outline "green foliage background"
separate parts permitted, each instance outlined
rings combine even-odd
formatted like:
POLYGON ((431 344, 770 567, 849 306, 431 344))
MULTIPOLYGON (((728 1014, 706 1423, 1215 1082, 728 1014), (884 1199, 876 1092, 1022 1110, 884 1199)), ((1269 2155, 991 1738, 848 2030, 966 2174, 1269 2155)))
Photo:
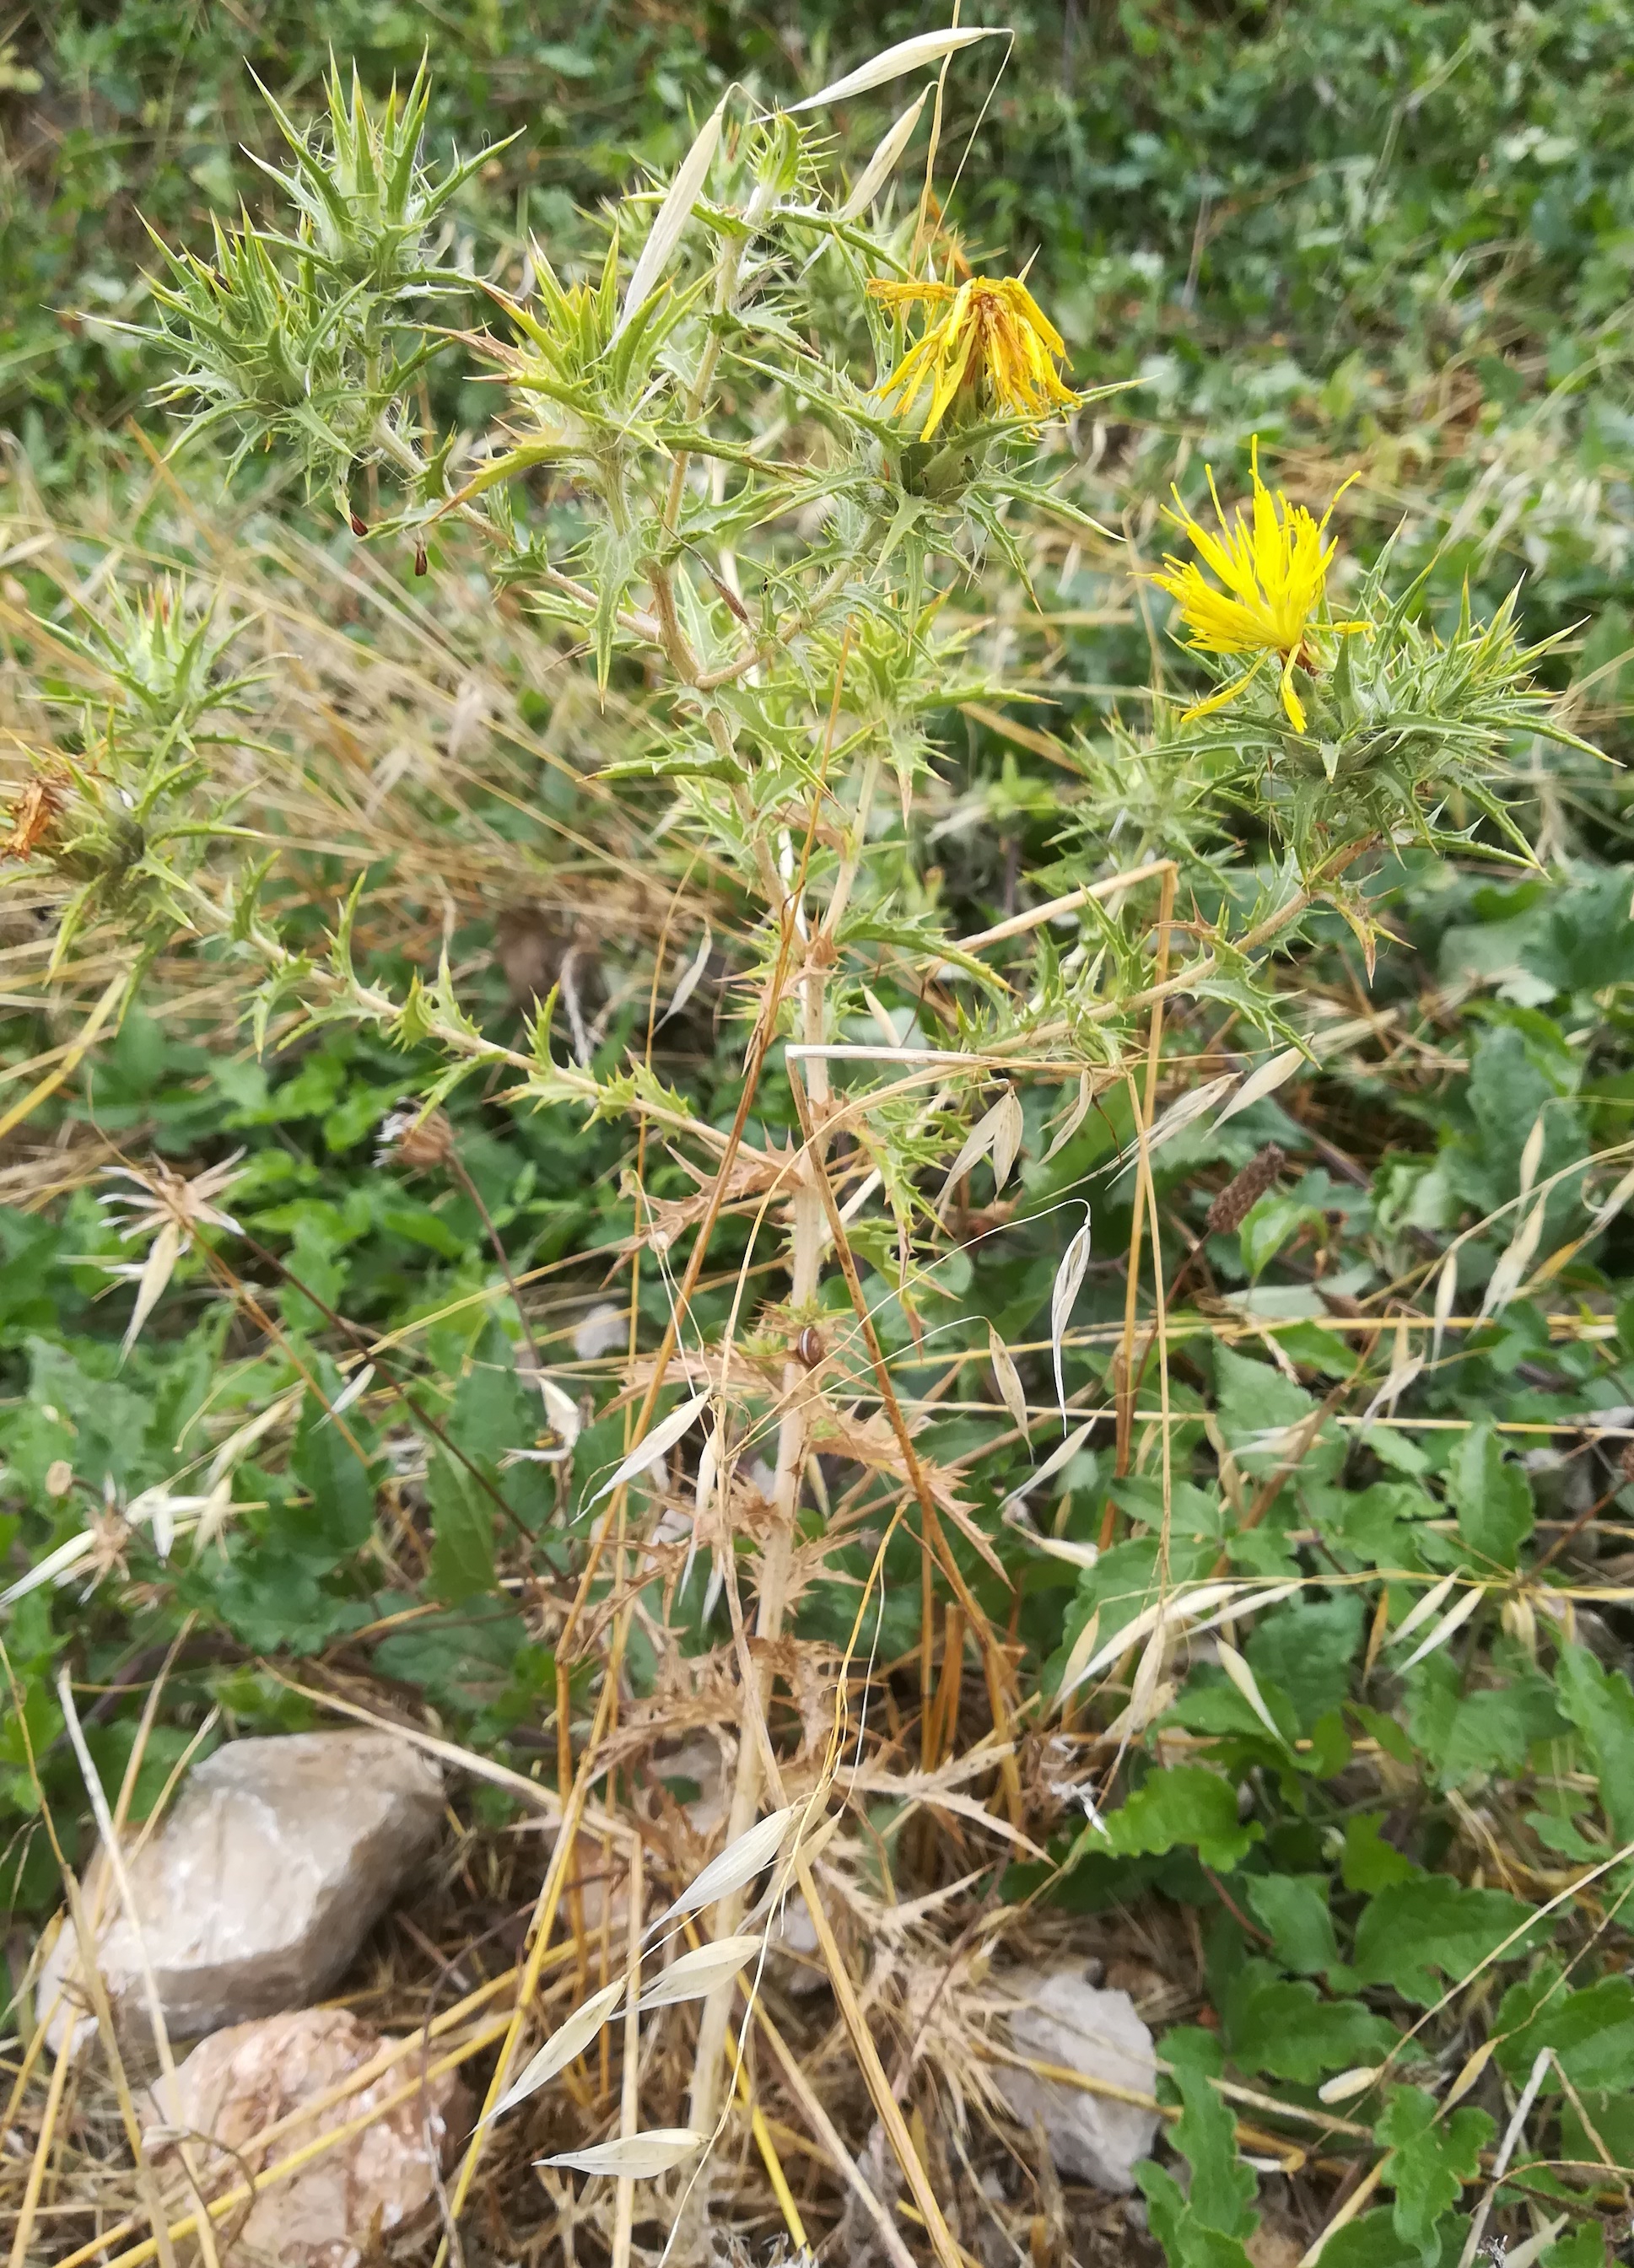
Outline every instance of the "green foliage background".
MULTIPOLYGON (((968 154, 953 210, 970 247, 1021 265, 1068 338, 1078 382, 1140 380, 1092 443, 1125 525, 1147 528, 1181 450, 1239 462, 1252 431, 1269 457, 1367 468, 1351 543, 1365 555, 1402 521, 1404 563, 1432 563, 1432 604, 1494 606, 1520 576, 1529 632, 1579 628, 1552 666, 1587 734, 1626 755, 1634 420, 1634 5, 1594 0, 1497 9, 1458 0, 1293 0, 1278 6, 1123 4, 1013 8, 1014 51, 980 121, 959 77, 943 146, 968 154)), ((1308 2105, 1323 2078, 1387 2052, 1400 2029, 1488 1961, 1497 2067, 1514 2096, 1541 2046, 1555 2047, 1576 2094, 1554 2096, 1559 2158, 1634 2164, 1634 1996, 1623 1972, 1626 1859, 1595 1888, 1607 1930, 1586 1955, 1569 1915, 1531 1924, 1551 1884, 1634 1839, 1634 1694, 1627 1681, 1629 1504, 1616 1455, 1541 1430, 1525 1460, 1503 1425, 1628 1425, 1634 1399, 1634 1251, 1616 1225, 1546 1297, 1517 1302, 1413 1390, 1422 1415, 1476 1426, 1375 1431, 1360 1454, 1325 1447, 1250 1533, 1212 1480, 1181 1491, 1174 1571, 1298 1572, 1312 1535, 1327 1569, 1508 1572, 1535 1559, 1546 1521, 1608 1498, 1597 1580, 1610 1596, 1541 1653, 1514 1620, 1408 1673, 1393 1716, 1362 1699, 1363 1594, 1345 1587, 1264 1618, 1243 1646, 1278 1738, 1222 1675, 1190 1681, 1174 1720, 1211 1742, 1203 1765, 1150 1771, 1100 1836, 1062 1829, 1060 1901, 1090 1910, 1159 1893, 1203 1914, 1214 2028, 1167 2036, 1188 2183, 1154 2165, 1145 2183, 1152 2228, 1175 2268, 1245 2261, 1254 2193, 1212 2080, 1225 2070, 1308 2105), (1390 1759, 1408 1821, 1351 1793, 1355 1743, 1390 1759), (1472 1881, 1460 1823, 1475 1804, 1515 1864, 1472 1881), (1271 1791, 1244 1820, 1232 1782, 1271 1791), (1594 1328, 1551 1336, 1549 1306, 1594 1328)), ((1423 1269, 1455 1229, 1515 1201, 1526 1135, 1545 1113, 1541 1177, 1559 1173, 1544 1251, 1588 1226, 1576 1160, 1630 1137, 1634 946, 1621 772, 1531 751, 1516 791, 1548 877, 1404 865, 1366 1011, 1395 1015, 1438 1059, 1347 1059, 1291 1113, 1274 1101, 1166 1150, 1158 1179, 1226 1285, 1283 1290, 1286 1367, 1197 1335, 1178 1382, 1181 1458, 1223 1451, 1254 1488, 1267 1433, 1306 1418, 1352 1360, 1309 1290, 1423 1269), (1233 1237, 1205 1231, 1213 1189, 1274 1138, 1296 1165, 1233 1237)), ((493 1586, 496 1534, 471 1476, 526 1425, 486 1301, 494 1261, 475 1206, 373 1169, 373 1132, 428 1065, 334 1032, 291 1063, 233 1058, 141 1010, 99 1058, 91 1098, 52 1106, 181 1160, 246 1145, 234 1214, 320 1300, 375 1331, 422 1322, 425 1388, 468 1464, 434 1458, 425 1619, 369 1643, 372 1670, 421 1695, 470 1742, 525 1769, 553 1666, 493 1586)), ((248 64, 298 117, 328 63, 307 7, 125 4, 25 22, 0 54, 0 414, 14 437, 10 478, 61 505, 128 478, 157 365, 98 320, 148 318, 142 218, 183 243, 262 187, 241 150, 272 147, 248 64)), ((445 152, 521 134, 460 192, 453 223, 483 267, 536 232, 562 266, 589 241, 579 211, 643 165, 670 170, 726 82, 804 86, 932 20, 917 9, 533 6, 335 0, 322 33, 377 92, 431 54, 435 139, 445 152)), ((280 1470, 251 1469, 233 1552, 111 1607, 36 1590, 4 1633, 26 1706, 0 1725, 6 1894, 27 1915, 56 1896, 29 1756, 68 1825, 77 1810, 49 1673, 71 1639, 85 1675, 111 1684, 195 1615, 216 1650, 186 1668, 136 1799, 150 1801, 186 1742, 188 1695, 244 1730, 307 1721, 256 1658, 311 1656, 391 1615, 401 1594, 372 1586, 367 1551, 386 1444, 358 1414, 366 1469, 313 1425, 280 1470)), ((184 1263, 158 1331, 118 1363, 125 1310, 95 1263, 118 1248, 87 1193, 0 1218, 1 1535, 18 1567, 68 1532, 46 1477, 59 1459, 129 1498, 174 1470, 174 1445, 220 1390, 223 1320, 199 1255, 184 1263)), ((463 1158, 514 1267, 542 1267, 629 1233, 617 1135, 466 1102, 456 1108, 463 1158)), ((1476 2163, 1504 2101, 1436 2116, 1446 2073, 1423 2066, 1356 2113, 1375 2130, 1386 2196, 1329 2245, 1331 2268, 1456 2259, 1476 2163)), ((958 792, 993 827, 947 857, 950 889, 977 922, 1000 911, 999 841, 1037 894, 1062 887, 1108 810, 973 727, 958 792)), ((1059 1249, 1055 1208, 1124 1130, 1091 1123, 1057 1160, 1026 1167, 1022 1229, 990 1263, 947 1271, 948 1312, 1035 1336, 1059 1249)), ((1032 1562, 1019 1624, 1034 1675, 1052 1679, 1094 1614, 1103 1644, 1153 1580, 1152 1543, 1119 1543, 1089 1572, 1032 1562)), ((1152 666, 1139 623, 1096 624, 1097 578, 1086 570, 1063 627, 1052 728, 1100 746, 1117 687, 1152 666)), ((286 1379, 274 1359, 230 1373, 232 1404, 250 1417, 286 1379)), ((525 1529, 548 1521, 556 1489, 527 1467, 505 1489, 525 1529)), ((1108 1476, 1088 1453, 1066 1475, 1088 1541, 1108 1476)), ((1508 1231, 1465 1245, 1460 1306, 1477 1301, 1508 1231)), ((709 1108, 731 1067, 696 1032, 685 1071, 709 1108)), ((131 1730, 117 1710, 92 1727, 98 1765, 115 1780, 131 1730)), ((618 1422, 580 1442, 582 1493, 619 1454, 618 1422)), ((1593 2268, 1594 2219, 1542 2254, 1549 2268, 1593 2268)), ((1528 2194, 1582 2204, 1586 2176, 1536 2165, 1528 2194)), ((44 1023, 13 1012, 3 1049, 14 1067, 48 1042, 44 1023)), ((911 1646, 916 1605, 898 1584, 881 1653, 911 1646)), ((857 106, 845 130, 863 150, 890 116, 888 95, 857 106)), ((271 467, 250 471, 261 512, 303 510, 271 467)), ((1097 1213, 1098 1255, 1127 1241, 1128 1193, 1097 1213)), ((317 1332, 321 1313, 286 1285, 283 1324, 317 1332)), ((975 1438, 953 1417, 932 1437, 948 1458, 975 1438)), ((1357 958, 1335 920, 1322 978, 1357 958)), ((1110 1321, 1123 1295, 1108 1278, 1084 1312, 1110 1321)), ((473 1012, 507 1012, 493 972, 473 1012)), ((629 1041, 635 1010, 610 1027, 607 1061, 629 1041)), ((774 1087, 765 1130, 793 1123, 774 1087)))

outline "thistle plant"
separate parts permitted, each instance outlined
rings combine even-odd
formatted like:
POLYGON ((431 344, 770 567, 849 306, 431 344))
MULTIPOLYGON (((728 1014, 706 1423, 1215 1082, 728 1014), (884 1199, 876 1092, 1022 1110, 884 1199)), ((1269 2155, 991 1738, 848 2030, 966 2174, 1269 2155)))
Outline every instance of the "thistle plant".
POLYGON ((221 776, 223 755, 243 747, 242 710, 258 675, 224 667, 235 629, 217 631, 208 608, 192 608, 176 586, 165 583, 131 597, 115 588, 105 615, 55 633, 89 670, 95 690, 74 707, 53 749, 40 755, 33 780, 15 815, 9 856, 27 863, 42 881, 53 923, 52 974, 61 967, 84 931, 110 931, 136 951, 132 975, 175 936, 214 931, 221 903, 202 880, 212 845, 235 836, 230 816, 239 794, 221 776))
MULTIPOLYGON (((126 608, 96 659, 117 693, 41 774, 53 809, 13 853, 63 887, 63 941, 95 922, 138 946, 204 937, 246 968, 256 1033, 279 1004, 441 1051, 431 1105, 480 1075, 520 1102, 616 1118, 690 1160, 700 1196, 637 1240, 664 1263, 670 1317, 656 1347, 633 1348, 629 1453, 563 1519, 559 1562, 619 1616, 631 1484, 657 1454, 689 1460, 694 1546, 712 1560, 742 1711, 725 1840, 740 1852, 763 1812, 805 1832, 833 1779, 843 1704, 821 1770, 780 1749, 774 1703, 781 1646, 832 1509, 820 1454, 860 1472, 858 1501, 881 1538, 857 1613, 864 1642, 880 1581, 918 1585, 922 1763, 934 1770, 946 1731, 938 1683, 974 1646, 1000 1756, 993 1805, 1022 1831, 1014 1739, 1029 1707, 983 1586, 1009 1582, 1026 1521, 930 1463, 902 1409, 879 1318, 890 1301, 910 1336, 938 1307, 974 1174, 1001 1215, 1016 1162, 1051 1110, 1058 1151, 1108 1095, 1134 1130, 1115 1164, 1138 1180, 1118 1425, 1128 1447, 1142 1218, 1155 1219, 1149 1155, 1186 1122, 1154 1111, 1165 1015, 1225 1009, 1277 1039, 1279 1079, 1301 1059, 1270 964, 1324 901, 1367 930, 1366 875, 1399 843, 1462 841, 1443 815, 1455 798, 1513 841, 1497 780, 1514 734, 1555 732, 1511 604, 1439 637, 1381 560, 1331 615, 1332 524, 1267 491, 1253 459, 1251 519, 1180 522, 1197 556, 1157 574, 1217 687, 1144 740, 1085 760, 1102 837, 1084 839, 1063 897, 969 934, 932 878, 921 821, 943 718, 1005 694, 973 630, 944 622, 950 596, 1027 570, 1027 528, 1054 520, 1109 562, 1112 540, 1051 482, 1040 433, 1098 397, 1021 278, 970 275, 958 244, 892 184, 909 140, 898 125, 849 195, 806 119, 725 98, 671 179, 623 199, 594 272, 566 276, 535 246, 525 280, 486 285, 487 320, 445 320, 472 293, 433 239, 475 158, 434 176, 420 155, 426 83, 375 109, 333 80, 323 139, 287 122, 289 225, 218 229, 211 258, 166 250, 158 336, 174 356, 178 449, 228 428, 237 452, 281 451, 346 513, 360 471, 379 480, 376 545, 477 544, 489 569, 637 719, 614 774, 651 814, 654 887, 705 864, 734 943, 740 1075, 723 1124, 638 1059, 610 1065, 569 1057, 547 1000, 514 1047, 477 1023, 447 963, 395 994, 353 962, 353 894, 322 959, 288 941, 263 912, 221 750, 247 754, 224 642, 170 600, 126 608), (493 428, 475 437, 431 430, 417 381, 453 357, 497 382, 493 428), (748 1225, 729 1323, 706 1328, 696 1292, 713 1229, 728 1210, 748 1225), (776 1298, 756 1316, 744 1306, 775 1238, 776 1298), (1232 831, 1271 838, 1273 856, 1245 869, 1232 831), (763 1506, 746 1478, 761 1454, 771 1471, 763 1506), (1181 929, 1178 890, 1205 909, 1181 929)), ((720 2116, 749 1878, 740 1868, 711 1893, 714 1937, 736 1957, 705 1988, 684 2144, 702 2144, 720 2116)), ((1070 1422, 1060 1347, 1091 1254, 1092 1226, 1075 1204, 1053 1255, 1056 1419, 1070 1422)), ((985 35, 913 40, 807 104, 895 79, 985 35)), ((572 1675, 587 1619, 578 1605, 556 1634, 563 1805, 572 1811, 572 1675)), ((902 2118, 864 2031, 855 2043, 887 2137, 902 2118)), ((947 2232, 902 2129, 903 2170, 939 2252, 947 2232)), ((994 1373, 1023 1433, 1042 1432, 1000 1344, 994 1373)), ((588 1770, 616 1693, 607 1678, 580 1753, 588 1770)), ((514 2028, 489 2092, 492 2110, 513 2077, 514 2028)), ((463 2204, 487 2131, 480 2129, 453 2199, 463 2204)), ((1115 1721, 1126 1745, 1146 1724, 1135 1704, 1115 1721)), ((1167 1553, 1170 1434, 1159 1446, 1167 1553)), ((1203 1098, 1225 1108, 1235 1071, 1203 1098)))
POLYGON ((347 482, 351 468, 388 442, 381 428, 437 349, 426 328, 435 302, 468 288, 439 255, 432 236, 467 180, 493 152, 485 149, 433 179, 420 161, 431 85, 423 64, 406 93, 372 108, 354 71, 349 93, 337 68, 327 84, 327 136, 300 131, 269 95, 269 106, 293 157, 284 171, 266 167, 293 210, 288 232, 254 226, 245 210, 236 228, 214 223, 212 258, 156 241, 165 268, 151 287, 162 317, 156 336, 172 346, 179 369, 168 398, 192 405, 187 430, 193 439, 224 425, 236 435, 235 463, 259 447, 291 452, 312 487, 328 487, 350 517, 347 482))
POLYGON ((1350 618, 1335 621, 1327 602, 1327 580, 1340 547, 1328 533, 1334 508, 1356 475, 1343 484, 1320 520, 1262 482, 1256 438, 1251 451, 1252 511, 1227 515, 1207 473, 1219 533, 1208 531, 1175 495, 1175 522, 1197 556, 1188 562, 1172 556, 1151 579, 1174 600, 1190 651, 1215 663, 1218 689, 1184 711, 1182 727, 1231 711, 1231 721, 1173 742, 1170 762, 1208 763, 1217 790, 1232 784, 1245 801, 1258 803, 1306 873, 1363 841, 1456 848, 1458 836, 1441 819, 1446 799, 1461 793, 1524 859, 1530 854, 1491 785, 1506 743, 1533 733, 1594 754, 1549 713, 1553 703, 1534 676, 1557 638, 1526 648, 1516 633, 1516 593, 1485 625, 1471 622, 1468 593, 1452 637, 1441 639, 1417 615, 1427 573, 1393 600, 1388 590, 1389 546, 1362 579, 1350 618))

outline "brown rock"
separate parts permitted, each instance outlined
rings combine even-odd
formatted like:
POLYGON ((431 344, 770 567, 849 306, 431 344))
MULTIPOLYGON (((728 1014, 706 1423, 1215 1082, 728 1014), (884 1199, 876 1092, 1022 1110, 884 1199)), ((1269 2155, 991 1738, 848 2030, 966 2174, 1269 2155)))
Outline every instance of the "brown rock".
POLYGON ((210 2139, 193 2145, 193 2167, 207 2196, 251 2178, 258 2191, 246 2217, 240 2206, 220 2225, 232 2238, 224 2259, 280 2264, 278 2268, 353 2268, 384 2240, 409 2232, 435 2209, 436 2177, 469 2127, 471 2099, 454 2072, 425 2080, 416 2094, 380 2115, 364 2132, 307 2162, 286 2180, 264 2188, 259 2179, 280 2156, 364 2115, 424 2069, 423 2051, 413 2053, 272 2145, 247 2152, 244 2146, 263 2129, 343 2080, 397 2039, 374 2032, 346 2010, 308 2008, 217 2031, 196 2047, 176 2071, 174 2084, 158 2080, 143 2109, 144 2124, 158 2150, 168 2129, 210 2139))
MULTIPOLYGON (((310 2002, 328 1988, 349 1964, 370 1928, 435 1839, 443 1809, 438 1771, 404 1743, 381 1733, 344 1731, 232 1741, 193 1769, 171 1813, 127 1862, 141 1939, 170 2035, 181 2039, 310 2002)), ((87 1911, 101 1896, 98 1958, 118 2029, 137 2043, 149 2034, 136 1932, 95 1862, 84 1885, 87 1911)), ((40 2006, 48 2011, 60 1991, 65 2008, 85 2007, 76 1932, 66 1923, 40 1971, 40 2006)))

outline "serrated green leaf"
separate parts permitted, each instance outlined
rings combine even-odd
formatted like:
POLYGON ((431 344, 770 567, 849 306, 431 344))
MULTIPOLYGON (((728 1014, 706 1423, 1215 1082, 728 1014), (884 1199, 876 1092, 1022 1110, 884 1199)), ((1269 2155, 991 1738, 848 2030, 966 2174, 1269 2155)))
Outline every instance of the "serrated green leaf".
POLYGON ((1396 2191, 1392 2219, 1397 2235, 1415 2249, 1424 2268, 1436 2268, 1443 2251, 1438 2223, 1461 2198, 1464 2181, 1476 2175, 1480 2152, 1497 2131, 1489 2113, 1469 2106, 1460 2107, 1440 2120, 1435 2097, 1417 2087, 1392 2088, 1387 2108, 1374 2131, 1377 2141, 1389 2150, 1381 2170, 1382 2182, 1396 2191))
POLYGON ((1440 1977, 1454 1984, 1470 1976, 1513 1934, 1504 1958, 1521 1959, 1535 1941, 1536 1933, 1524 1927, 1534 1910, 1508 1894, 1492 1889, 1465 1888, 1446 1875, 1425 1875, 1380 1889, 1363 1913, 1357 1932, 1353 1964, 1363 1983, 1388 1984, 1416 2006, 1430 2006, 1441 1997, 1440 1977))
MULTIPOLYGON (((289 1461, 291 1476, 308 1496, 305 1506, 291 1506, 283 1516, 283 1534, 305 1563, 321 1572, 363 1549, 373 1531, 374 1487, 371 1468, 359 1451, 368 1447, 357 1410, 349 1410, 342 1420, 328 1419, 324 1405, 309 1397, 289 1461)), ((343 1389, 338 1376, 326 1362, 323 1367, 329 1374, 329 1402, 343 1389)))
POLYGON ((1250 1876, 1244 1884, 1248 1902, 1255 1918, 1270 1933, 1279 1959, 1286 1968, 1302 1976, 1321 1975, 1338 1962, 1338 1953, 1329 1907, 1330 1884, 1325 1876, 1270 1874, 1250 1876))
POLYGON ((1312 1981, 1278 1977, 1270 1962, 1251 1958, 1242 1962, 1224 1998, 1222 2012, 1233 2058, 1240 2067, 1306 2086, 1314 2085, 1327 2073, 1380 2061, 1398 2043, 1395 2028, 1355 1999, 1324 2000, 1312 1981))
MULTIPOLYGON (((1498 2062, 1513 2082, 1523 2084, 1539 2051, 1546 2046, 1558 2052, 1569 2080, 1579 2089, 1598 2092, 1634 2091, 1634 1986, 1625 1976, 1612 1976, 1577 1991, 1561 1991, 1562 1972, 1557 1963, 1549 1963, 1531 1977, 1510 1988, 1500 2005, 1495 2029, 1498 2038, 1498 2062)), ((1552 2072, 1544 2085, 1552 2092, 1559 2084, 1552 2072)))
POLYGON ((1605 1670, 1587 1648, 1575 1645, 1562 1649, 1557 1670, 1557 1685, 1564 1712, 1582 1735, 1600 1778, 1600 1800, 1618 1845, 1634 1843, 1634 1689, 1622 1671, 1605 1670))
POLYGON ((1523 1469, 1504 1455, 1501 1441, 1490 1420, 1483 1420, 1461 1437, 1447 1469, 1448 1497, 1457 1514, 1460 1534, 1477 1559, 1505 1568, 1514 1568, 1520 1543, 1531 1534, 1535 1521, 1531 1490, 1523 1469))
POLYGON ((433 1516, 434 1530, 429 1572, 431 1588, 438 1598, 453 1606, 493 1591, 495 1571, 492 1502, 469 1473, 440 1448, 433 1452, 428 1472, 428 1491, 433 1516))
POLYGON ((1152 2230, 1163 2245, 1172 2268, 1249 2268, 1244 2243, 1259 2224, 1252 2205, 1258 2184, 1252 2169, 1243 2164, 1237 2154, 1234 2117, 1213 2082, 1224 2068, 1220 2041, 1197 2027, 1179 2027, 1166 2035, 1164 2047, 1171 2088, 1184 2107, 1169 2136, 1191 2170, 1184 2192, 1173 2176, 1149 2161, 1137 2167, 1136 2177, 1147 2199, 1152 2230))
POLYGON ((1201 1766, 1183 1765, 1153 1771, 1119 1808, 1106 1816, 1104 1839, 1092 1828, 1082 1844, 1092 1850, 1097 1843, 1120 1855, 1161 1854, 1177 1847, 1195 1847, 1203 1863, 1224 1872, 1233 1869, 1263 1832, 1257 1822, 1240 1821, 1235 1787, 1220 1775, 1201 1766))

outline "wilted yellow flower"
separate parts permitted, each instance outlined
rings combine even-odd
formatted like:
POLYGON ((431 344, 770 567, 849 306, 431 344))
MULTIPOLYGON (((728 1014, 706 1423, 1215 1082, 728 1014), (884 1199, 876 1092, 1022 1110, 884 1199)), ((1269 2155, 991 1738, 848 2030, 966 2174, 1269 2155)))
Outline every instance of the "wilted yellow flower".
MULTIPOLYGON (((1260 658, 1246 674, 1187 711, 1186 722, 1227 704, 1252 682, 1268 657, 1280 655, 1282 703, 1297 732, 1306 730, 1306 712, 1292 679, 1296 663, 1310 661, 1306 634, 1323 598, 1328 571, 1337 550, 1336 540, 1325 541, 1333 503, 1319 524, 1306 509, 1266 490, 1258 472, 1256 436, 1252 447, 1253 512, 1251 526, 1239 509, 1228 526, 1210 468, 1208 478, 1221 534, 1213 536, 1193 518, 1175 491, 1176 523, 1189 539, 1203 565, 1166 556, 1165 570, 1150 578, 1175 600, 1196 650, 1220 654, 1255 654, 1260 658), (1225 587, 1219 590, 1205 578, 1205 565, 1225 587)), ((1340 622, 1323 626, 1342 635, 1366 628, 1363 623, 1340 622)), ((1334 504, 1358 475, 1353 473, 1336 494, 1334 504)))
POLYGON ((1073 406, 1077 398, 1060 380, 1054 364, 1066 354, 1064 342, 1019 278, 992 280, 977 277, 958 285, 931 280, 909 283, 872 278, 866 286, 869 296, 897 306, 923 303, 947 308, 878 388, 881 395, 900 395, 900 407, 905 410, 927 379, 931 387, 931 404, 919 438, 931 438, 961 387, 973 388, 985 377, 996 401, 1023 418, 1037 420, 1053 405, 1073 406))

